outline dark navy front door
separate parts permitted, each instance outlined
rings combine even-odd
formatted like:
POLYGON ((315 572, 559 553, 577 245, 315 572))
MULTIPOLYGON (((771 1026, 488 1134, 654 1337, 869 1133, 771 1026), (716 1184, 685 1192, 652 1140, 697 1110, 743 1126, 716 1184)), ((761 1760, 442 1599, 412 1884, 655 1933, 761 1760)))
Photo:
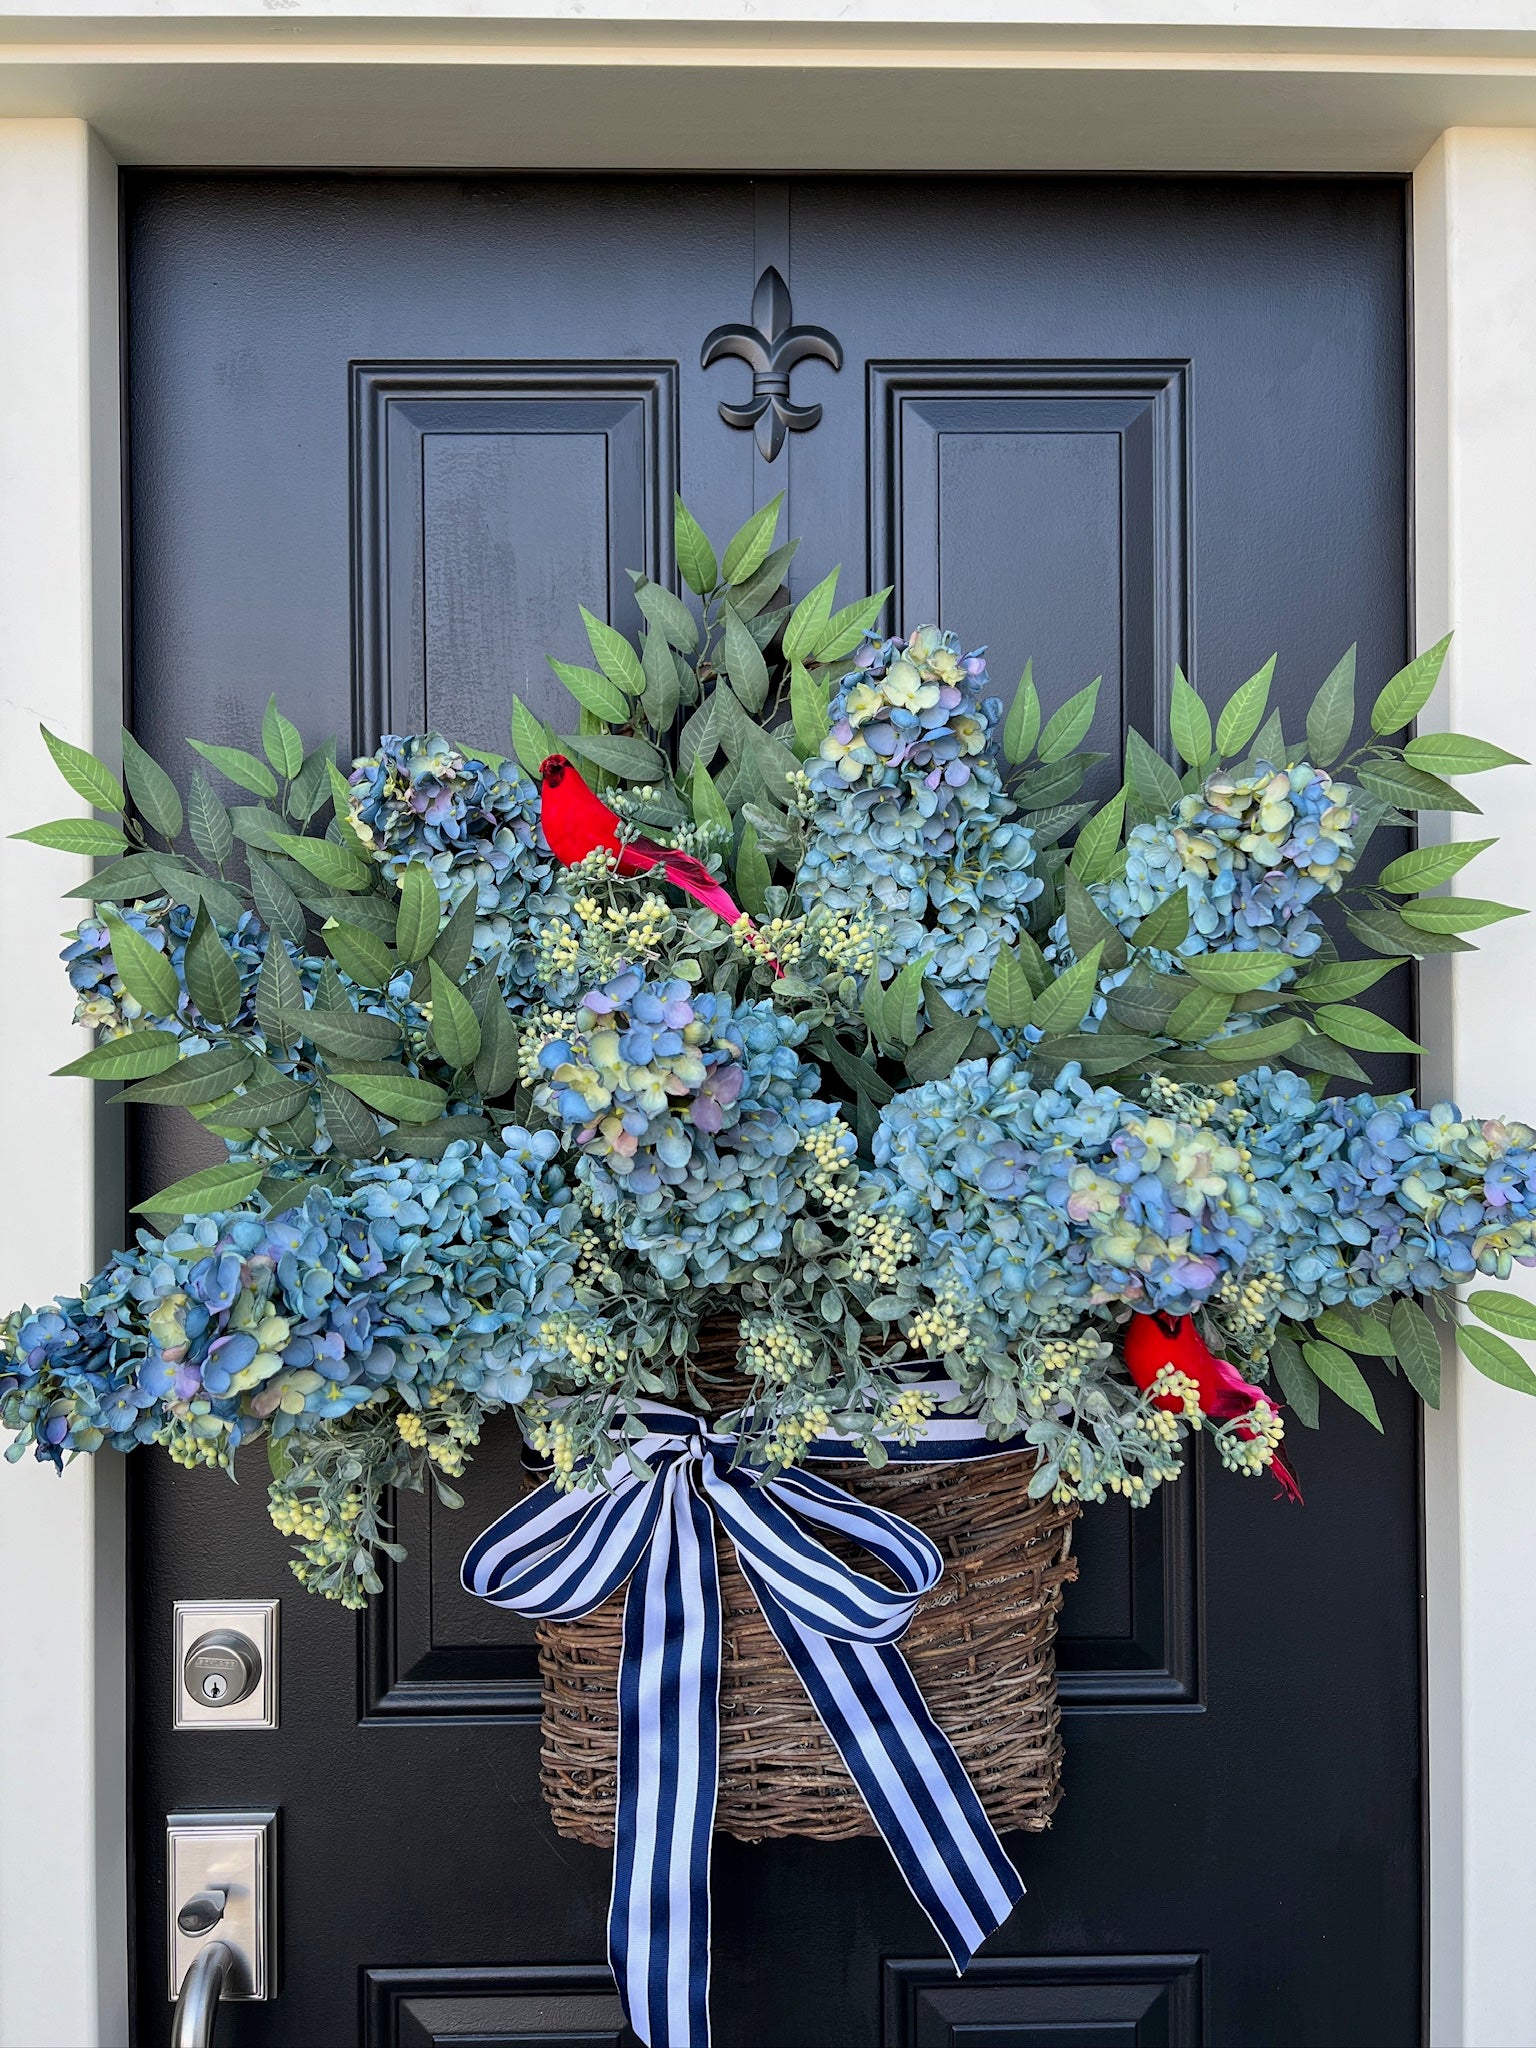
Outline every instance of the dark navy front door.
MULTIPOLYGON (((1385 677, 1405 656, 1405 190, 1394 182, 153 176, 128 182, 134 724, 148 746, 189 770, 184 735, 242 742, 273 689, 310 735, 432 728, 506 751, 509 691, 540 705, 547 653, 583 659, 577 602, 599 592, 626 623, 630 566, 669 576, 673 488, 719 536, 782 487, 807 572, 841 561, 848 596, 894 582, 896 622, 952 625, 1007 686, 1031 654, 1048 707, 1102 672, 1099 745, 1113 751, 1127 719, 1157 738, 1175 662, 1217 699, 1279 647, 1282 703, 1299 708, 1352 638, 1365 674, 1385 677), (789 402, 824 410, 769 463, 718 407, 752 400, 749 363, 699 358, 713 328, 749 323, 757 278, 772 263, 800 322, 829 329, 842 353, 791 370, 789 402)), ((1050 1836, 1013 1842, 1030 1895, 961 1983, 878 1843, 717 1845, 714 2002, 720 2048, 1303 2048, 1414 2043, 1420 2015, 1419 1484, 1414 1403, 1387 1382, 1382 1439, 1342 1408, 1294 1446, 1308 1507, 1213 1472, 1164 1491, 1144 1514, 1088 1510, 1066 1619, 1067 1794, 1050 1836)), ((603 1962, 607 1859, 556 1838, 540 1805, 536 1679, 529 1631, 459 1593, 458 1557, 518 1485, 511 1423, 483 1446, 460 1514, 400 1503, 409 1560, 362 1623, 300 1592, 265 1516, 262 1451, 240 1481, 133 1460, 137 2015, 144 2048, 165 2038, 164 1815, 173 1809, 281 1807, 285 1987, 278 2003, 222 2011, 219 2041, 276 2048, 476 2042, 560 2047, 627 2040, 603 1962), (281 1729, 172 1732, 171 1604, 176 1598, 282 1598, 281 1729)), ((149 1187, 172 1177, 174 1139, 145 1118, 134 1170, 149 1187)))

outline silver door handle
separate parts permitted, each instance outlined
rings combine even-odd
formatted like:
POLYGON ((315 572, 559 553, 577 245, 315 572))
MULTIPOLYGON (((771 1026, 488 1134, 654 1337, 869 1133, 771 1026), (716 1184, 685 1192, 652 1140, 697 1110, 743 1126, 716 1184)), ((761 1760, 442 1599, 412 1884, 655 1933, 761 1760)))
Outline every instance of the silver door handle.
POLYGON ((233 1951, 224 1941, 213 1940, 206 1943, 195 1956, 183 1980, 176 2002, 171 2033, 171 2048, 211 2048, 216 2013, 226 1981, 237 1960, 233 1951))

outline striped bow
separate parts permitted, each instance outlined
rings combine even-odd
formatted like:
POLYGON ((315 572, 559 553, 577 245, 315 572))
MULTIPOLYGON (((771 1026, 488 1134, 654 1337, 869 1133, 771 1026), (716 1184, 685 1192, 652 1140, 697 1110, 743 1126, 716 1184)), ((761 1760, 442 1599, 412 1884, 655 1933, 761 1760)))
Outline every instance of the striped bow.
MULTIPOLYGON (((732 1463, 735 1440, 677 1409, 646 1408, 651 1434, 633 1447, 654 1477, 611 1467, 608 1485, 560 1492, 548 1482, 496 1521, 470 1548, 461 1571, 466 1590, 528 1617, 563 1620, 588 1614, 627 1584, 619 1690, 618 1790, 608 1952, 631 2027, 650 2048, 707 2048, 710 1957, 709 1852, 717 1789, 722 1617, 714 1533, 717 1517, 763 1613, 834 1743, 908 1884, 960 1970, 983 1940, 1006 1919, 1024 1889, 951 1745, 932 1719, 896 1643, 944 1567, 934 1543, 910 1524, 804 1469, 768 1476, 732 1463), (860 1542, 899 1582, 895 1591, 839 1559, 810 1530, 834 1529, 860 1542)), ((943 1462, 1015 1448, 987 1442, 975 1423, 935 1419, 922 1442, 888 1447, 903 1462, 943 1462)), ((845 1459, 858 1454, 844 1439, 821 1438, 809 1455, 845 1459)))

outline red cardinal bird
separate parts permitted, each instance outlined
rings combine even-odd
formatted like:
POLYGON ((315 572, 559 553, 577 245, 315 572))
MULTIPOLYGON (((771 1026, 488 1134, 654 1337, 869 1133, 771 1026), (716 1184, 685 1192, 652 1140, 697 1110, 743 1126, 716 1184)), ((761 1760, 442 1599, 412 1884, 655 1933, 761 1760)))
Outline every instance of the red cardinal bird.
MULTIPOLYGON (((1279 1408, 1267 1390, 1245 1381, 1235 1367, 1213 1355, 1197 1333, 1192 1319, 1157 1312, 1133 1315, 1124 1337, 1124 1356, 1133 1381, 1145 1391, 1165 1366, 1173 1366, 1196 1384, 1201 1412, 1220 1424, 1247 1413, 1258 1401, 1279 1408)), ((1283 1457, 1277 1451, 1270 1465, 1285 1497, 1302 1504, 1302 1494, 1294 1475, 1283 1457)), ((1156 1407, 1173 1413, 1184 1406, 1176 1396, 1162 1396, 1155 1400, 1156 1407)), ((1240 1429, 1238 1434, 1249 1439, 1256 1432, 1240 1429)))
POLYGON ((632 877, 662 865, 667 880, 734 926, 745 915, 702 861, 686 853, 662 846, 643 836, 621 842, 618 835, 619 818, 595 793, 568 759, 558 754, 546 758, 540 767, 542 829, 551 851, 562 864, 573 867, 594 850, 603 849, 618 856, 618 872, 632 877))

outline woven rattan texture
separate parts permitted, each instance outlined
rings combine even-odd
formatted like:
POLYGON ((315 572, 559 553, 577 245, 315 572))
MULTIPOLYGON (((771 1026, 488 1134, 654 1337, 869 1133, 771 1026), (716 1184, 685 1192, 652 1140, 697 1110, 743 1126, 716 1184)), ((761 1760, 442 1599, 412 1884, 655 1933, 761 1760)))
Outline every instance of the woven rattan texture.
MULTIPOLYGON (((945 1729, 998 1831, 1045 1829, 1060 1796, 1061 1746, 1054 1649, 1063 1586, 1077 1574, 1069 1543, 1076 1509, 1028 1499, 1033 1452, 956 1465, 873 1469, 862 1463, 817 1468, 858 1497, 901 1515, 928 1533, 945 1558, 945 1577, 920 1606, 901 1647, 939 1726, 945 1729)), ((796 1835, 832 1840, 876 1833, 875 1825, 745 1583, 726 1538, 718 1539, 724 1630, 717 1828, 747 1840, 796 1835)), ((618 1731, 616 1698, 624 1597, 622 1592, 588 1618, 538 1626, 543 1694, 543 1789, 559 1834, 598 1847, 612 1844, 618 1731)), ((728 1332, 705 1327, 700 1354, 728 1359, 734 1340, 728 1332)))

